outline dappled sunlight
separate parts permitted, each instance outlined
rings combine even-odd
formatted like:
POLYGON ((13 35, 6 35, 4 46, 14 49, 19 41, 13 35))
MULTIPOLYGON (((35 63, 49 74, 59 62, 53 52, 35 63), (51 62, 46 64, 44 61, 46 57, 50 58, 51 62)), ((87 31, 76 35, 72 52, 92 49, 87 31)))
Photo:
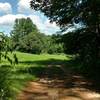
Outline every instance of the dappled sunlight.
MULTIPOLYGON (((84 74, 79 73, 78 70, 75 70, 77 66, 77 69, 81 67, 80 62, 71 58, 66 58, 65 60, 65 56, 59 55, 45 55, 45 57, 48 57, 42 59, 43 55, 35 55, 29 54, 25 55, 24 56, 24 57, 19 59, 19 61, 18 65, 12 66, 12 70, 11 71, 13 75, 9 78, 14 81, 12 87, 19 92, 16 93, 18 93, 16 97, 17 100, 99 100, 100 98, 100 91, 99 93, 100 87, 97 85, 96 85, 95 81, 93 81, 88 77, 84 76, 84 74), (27 57, 30 56, 30 58, 27 57), (62 57, 62 58, 59 57, 63 56, 62 57), (36 60, 35 58, 36 56, 36 60), (58 60, 57 58, 58 56, 58 60)), ((18 57, 22 57, 21 53, 18 52, 18 57)), ((2 68, 7 67, 3 62, 2 68)), ((10 67, 9 64, 8 67, 10 67)))
MULTIPOLYGON (((54 59, 50 59, 48 60, 33 61, 32 63, 33 65, 36 64, 39 66, 40 65, 44 65, 40 67, 32 67, 32 66, 26 69, 20 70, 18 71, 21 73, 28 73, 34 75, 39 78, 35 81, 28 82, 27 85, 23 90, 18 96, 17 100, 99 100, 100 98, 100 96, 99 92, 95 92, 98 91, 94 86, 94 85, 93 81, 92 81, 74 70, 73 69, 73 65, 78 64, 75 62, 69 61, 54 59)), ((19 62, 22 63, 29 63, 27 62, 19 62)))
POLYGON ((23 92, 20 94, 19 95, 17 99, 18 100, 99 100, 100 98, 100 94, 97 93, 88 89, 84 88, 78 88, 80 87, 74 88, 76 87, 71 88, 67 88, 53 87, 54 86, 50 87, 50 83, 49 86, 46 82, 46 84, 39 82, 31 82, 26 86, 28 87, 24 88, 23 92))

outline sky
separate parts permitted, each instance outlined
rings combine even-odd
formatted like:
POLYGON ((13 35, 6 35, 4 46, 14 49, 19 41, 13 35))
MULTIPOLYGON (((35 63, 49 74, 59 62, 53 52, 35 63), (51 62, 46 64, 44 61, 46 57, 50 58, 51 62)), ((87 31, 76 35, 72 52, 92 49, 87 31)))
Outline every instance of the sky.
POLYGON ((0 0, 0 32, 5 32, 3 33, 9 34, 10 32, 13 28, 14 23, 16 18, 25 18, 29 17, 31 18, 33 22, 37 27, 40 31, 41 32, 47 34, 53 34, 59 31, 61 29, 54 23, 50 24, 52 23, 50 23, 48 18, 38 11, 35 11, 30 8, 30 4, 28 3, 32 0, 0 0))

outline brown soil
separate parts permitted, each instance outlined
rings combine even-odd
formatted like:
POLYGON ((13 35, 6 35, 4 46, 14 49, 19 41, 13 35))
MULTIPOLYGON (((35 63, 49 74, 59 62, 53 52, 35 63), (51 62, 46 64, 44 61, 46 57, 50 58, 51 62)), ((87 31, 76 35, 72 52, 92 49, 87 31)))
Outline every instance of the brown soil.
POLYGON ((18 96, 17 99, 18 100, 100 100, 100 94, 95 91, 97 90, 94 90, 92 86, 93 86, 93 83, 85 78, 79 74, 75 73, 73 73, 69 70, 65 73, 68 73, 64 76, 65 77, 61 79, 57 78, 53 78, 43 77, 36 81, 31 82, 30 81, 27 85, 18 96))

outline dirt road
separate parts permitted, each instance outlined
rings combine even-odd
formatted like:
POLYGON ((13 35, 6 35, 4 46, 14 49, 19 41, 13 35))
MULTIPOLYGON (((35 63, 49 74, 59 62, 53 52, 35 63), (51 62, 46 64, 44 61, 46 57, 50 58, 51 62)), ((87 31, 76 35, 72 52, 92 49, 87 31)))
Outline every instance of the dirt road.
POLYGON ((60 78, 60 79, 57 77, 53 78, 43 77, 36 81, 31 82, 30 81, 27 85, 18 96, 17 99, 18 100, 100 100, 100 96, 99 92, 95 92, 97 91, 92 87, 93 85, 93 83, 92 82, 88 80, 84 77, 79 74, 75 73, 71 73, 71 71, 67 71, 66 73, 68 73, 63 77, 65 78, 60 78))

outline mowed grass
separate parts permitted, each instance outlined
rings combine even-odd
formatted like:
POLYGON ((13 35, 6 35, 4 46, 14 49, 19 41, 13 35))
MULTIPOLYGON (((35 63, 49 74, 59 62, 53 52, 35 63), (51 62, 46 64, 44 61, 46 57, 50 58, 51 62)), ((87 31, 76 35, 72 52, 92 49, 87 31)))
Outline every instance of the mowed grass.
MULTIPOLYGON (((57 55, 43 54, 39 55, 26 53, 16 52, 12 52, 17 55, 18 61, 19 62, 17 66, 16 64, 17 69, 19 67, 28 67, 38 65, 36 66, 41 65, 39 64, 38 63, 38 62, 47 61, 48 62, 50 60, 54 60, 52 59, 57 60, 69 60, 68 56, 67 58, 66 55, 62 54, 63 55, 57 55), (36 61, 37 63, 35 63, 36 61)), ((10 64, 7 60, 3 59, 2 60, 1 64, 5 64, 9 65, 10 64)), ((10 53, 8 54, 10 58, 12 58, 13 61, 13 57, 12 53, 10 53)), ((42 65, 42 62, 41 64, 42 65)))
MULTIPOLYGON (((25 53, 17 52, 12 52, 15 53, 17 55, 18 61, 19 63, 15 65, 12 64, 12 66, 7 60, 3 59, 2 60, 0 66, 5 67, 5 66, 10 67, 11 67, 11 74, 10 79, 12 80, 11 87, 13 90, 18 92, 20 90, 27 84, 27 82, 36 80, 38 79, 38 75, 41 75, 45 69, 46 68, 50 65, 54 65, 54 66, 58 64, 58 65, 61 64, 65 64, 66 61, 70 60, 70 58, 63 54, 59 55, 54 55, 44 54, 38 55, 25 53)), ((10 58, 12 58, 13 61, 13 55, 10 53, 8 54, 10 58)))

